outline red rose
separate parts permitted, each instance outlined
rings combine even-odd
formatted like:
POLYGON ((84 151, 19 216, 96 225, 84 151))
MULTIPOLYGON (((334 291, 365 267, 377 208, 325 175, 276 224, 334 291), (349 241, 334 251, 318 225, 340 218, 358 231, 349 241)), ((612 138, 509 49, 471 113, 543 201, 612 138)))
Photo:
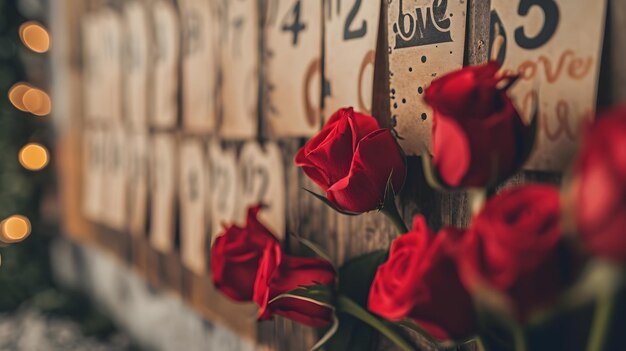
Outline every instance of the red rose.
POLYGON ((433 145, 433 164, 442 180, 450 187, 482 187, 504 179, 513 174, 525 161, 528 154, 530 135, 530 128, 526 127, 505 91, 498 88, 512 77, 498 77, 499 64, 494 61, 485 65, 468 67, 446 75, 432 82, 425 92, 425 100, 433 109, 432 141, 433 145))
POLYGON ((560 224, 559 189, 542 185, 528 185, 506 190, 490 199, 478 215, 473 219, 464 242, 463 249, 458 261, 458 265, 462 280, 467 289, 473 293, 484 287, 504 293, 517 308, 518 316, 524 321, 534 307, 544 307, 553 302, 565 285, 564 278, 560 271, 558 245, 561 238, 560 224))
POLYGON ((332 285, 335 280, 335 272, 331 264, 327 261, 319 259, 294 257, 284 255, 279 248, 269 245, 266 249, 259 267, 254 289, 254 300, 259 306, 259 320, 270 320, 275 314, 312 327, 323 327, 332 322, 333 310, 328 306, 312 301, 293 297, 275 298, 280 295, 291 291, 300 287, 318 284, 325 285, 332 285))
POLYGON ((579 155, 575 167, 574 193, 575 199, 577 225, 584 244, 588 250, 595 254, 621 262, 626 261, 626 106, 622 106, 608 113, 588 129, 579 155))
POLYGON ((462 339, 472 335, 476 330, 476 323, 471 298, 459 280, 454 259, 462 233, 456 229, 448 228, 435 235, 428 228, 423 217, 419 215, 414 218, 413 230, 399 237, 393 242, 388 261, 379 267, 371 287, 368 303, 369 310, 389 320, 398 321, 408 318, 439 340, 462 339))
POLYGON ((301 167, 307 176, 326 191, 328 199, 341 209, 352 212, 359 213, 377 209, 383 200, 387 182, 391 173, 394 190, 399 191, 403 184, 406 172, 404 157, 389 130, 380 128, 373 117, 356 112, 351 107, 339 110, 332 116, 323 129, 300 149, 295 159, 296 165, 301 167))
POLYGON ((280 249, 278 241, 269 230, 258 221, 257 217, 260 207, 256 206, 248 210, 246 227, 242 228, 235 225, 230 226, 216 239, 211 251, 211 264, 212 276, 215 287, 230 298, 237 301, 252 301, 254 284, 260 260, 266 247, 271 246, 280 249))

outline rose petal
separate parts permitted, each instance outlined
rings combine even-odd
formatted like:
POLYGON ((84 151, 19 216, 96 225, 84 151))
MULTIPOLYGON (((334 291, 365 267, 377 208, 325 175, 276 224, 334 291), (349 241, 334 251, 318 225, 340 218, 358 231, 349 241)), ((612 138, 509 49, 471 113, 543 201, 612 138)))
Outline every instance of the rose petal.
POLYGON ((327 190, 328 199, 343 209, 354 212, 364 212, 376 209, 383 199, 387 182, 391 174, 393 188, 397 192, 401 189, 406 173, 406 167, 404 159, 391 133, 386 129, 380 129, 371 133, 361 140, 355 153, 349 174, 344 178, 338 181, 327 190))

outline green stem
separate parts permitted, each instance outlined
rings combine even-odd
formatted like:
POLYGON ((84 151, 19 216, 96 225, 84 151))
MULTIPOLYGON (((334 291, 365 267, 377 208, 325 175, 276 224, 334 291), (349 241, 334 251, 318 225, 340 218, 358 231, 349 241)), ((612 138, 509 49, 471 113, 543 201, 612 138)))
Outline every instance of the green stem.
POLYGON ((512 331, 514 339, 514 341, 515 351, 526 351, 527 349, 525 334, 523 330, 520 326, 515 326, 512 331))
POLYGON ((589 351, 603 351, 606 347, 607 337, 609 332, 614 308, 616 295, 613 291, 609 291, 600 295, 597 301, 593 322, 590 333, 587 349, 589 351))
POLYGON ((337 310, 347 313, 367 324, 385 336, 397 346, 404 351, 411 351, 415 349, 401 336, 386 325, 386 324, 353 301, 348 297, 340 295, 337 299, 337 310))
POLYGON ((410 231, 409 230, 406 225, 400 214, 394 201, 390 201, 380 210, 392 223, 397 230, 399 234, 404 234, 410 231))

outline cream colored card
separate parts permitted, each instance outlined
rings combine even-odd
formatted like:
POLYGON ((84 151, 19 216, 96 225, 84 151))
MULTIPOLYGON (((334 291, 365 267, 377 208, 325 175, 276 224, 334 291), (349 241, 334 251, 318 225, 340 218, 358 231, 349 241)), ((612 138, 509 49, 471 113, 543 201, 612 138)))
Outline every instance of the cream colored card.
POLYGON ((286 211, 285 205, 286 199, 285 178, 282 154, 277 144, 268 142, 261 146, 256 142, 249 142, 244 145, 239 158, 240 190, 240 220, 244 222, 248 207, 260 204, 264 205, 258 217, 279 239, 283 239, 285 235, 286 221, 285 215, 286 211))
POLYGON ((401 146, 408 155, 417 155, 431 150, 432 118, 432 111, 423 100, 423 91, 434 79, 454 70, 461 68, 463 64, 467 0, 391 0, 388 9, 388 28, 389 48, 391 115, 393 129, 401 146))
POLYGON ((148 126, 147 120, 148 116, 147 108, 148 106, 147 91, 148 87, 148 65, 152 39, 150 35, 146 9, 141 1, 130 1, 125 4, 123 13, 124 33, 124 74, 123 78, 124 88, 123 92, 124 112, 125 118, 132 131, 138 131, 145 130, 148 126))
POLYGON ((84 85, 83 99, 85 119, 90 122, 96 122, 104 120, 104 109, 103 105, 104 87, 104 67, 102 63, 103 50, 101 32, 102 16, 98 13, 87 13, 81 20, 82 48, 83 72, 83 87, 84 85))
POLYGON ((266 39, 265 53, 267 70, 264 92, 268 97, 266 108, 266 114, 272 133, 277 136, 311 136, 320 129, 321 58, 322 44, 322 0, 269 0, 267 6, 265 35, 266 39))
POLYGON ((109 227, 120 232, 126 229, 127 207, 126 197, 127 191, 126 184, 127 150, 128 146, 126 140, 125 131, 120 121, 115 123, 105 132, 105 152, 104 189, 104 205, 103 209, 104 223, 109 227))
POLYGON ((534 152, 525 167, 536 170, 561 171, 567 167, 572 159, 585 121, 594 118, 602 45, 605 23, 606 1, 562 0, 531 1, 525 0, 492 0, 491 47, 491 58, 502 61, 504 70, 520 74, 521 78, 510 92, 523 116, 529 121, 535 104, 538 108, 538 137, 534 152))
POLYGON ((210 230, 208 218, 206 217, 205 202, 207 189, 205 167, 207 161, 205 155, 206 150, 203 143, 196 139, 189 139, 181 142, 180 149, 180 175, 178 180, 179 184, 180 222, 181 244, 181 257, 183 265, 199 275, 205 273, 207 265, 206 258, 208 254, 207 247, 207 234, 210 230))
POLYGON ((149 161, 148 146, 149 139, 147 133, 143 132, 127 133, 128 147, 128 160, 126 170, 127 185, 128 217, 128 230, 132 235, 141 236, 145 234, 147 215, 148 187, 148 159, 149 161))
POLYGON ((376 51, 381 5, 381 1, 343 0, 326 0, 324 15, 325 21, 325 77, 327 81, 324 104, 324 115, 327 119, 337 110, 343 107, 353 106, 359 112, 371 114, 373 93, 373 83, 376 51))
POLYGON ((105 189, 104 185, 105 165, 105 134, 100 128, 85 128, 83 131, 83 151, 82 174, 82 211, 85 217, 94 222, 99 222, 103 219, 104 195, 105 189))
POLYGON ((237 220, 240 206, 239 199, 238 167, 235 149, 224 149, 216 142, 209 144, 209 158, 211 174, 210 179, 211 181, 209 190, 211 214, 211 238, 213 242, 218 235, 222 232, 225 225, 229 225, 233 223, 237 220))
POLYGON ((176 200, 178 153, 176 149, 176 142, 173 135, 167 133, 153 134, 150 152, 151 202, 150 231, 150 241, 153 247, 161 252, 168 252, 172 251, 174 244, 175 223, 174 218, 174 204, 176 200))
POLYGON ((256 0, 238 0, 236 1, 222 1, 219 14, 220 26, 220 37, 221 67, 222 76, 221 83, 222 100, 221 105, 223 115, 220 128, 220 135, 225 138, 238 139, 253 137, 257 131, 257 107, 259 89, 258 84, 259 38, 258 4, 256 0))
POLYGON ((215 46, 213 40, 217 29, 210 12, 210 0, 179 0, 179 7, 181 18, 181 25, 183 36, 182 73, 182 83, 183 125, 188 131, 196 133, 205 133, 211 131, 215 124, 215 104, 214 97, 216 78, 215 46))
POLYGON ((101 12, 101 24, 100 28, 102 52, 102 75, 103 95, 99 98, 102 100, 101 107, 105 116, 105 120, 117 123, 122 121, 123 114, 122 105, 122 59, 123 43, 122 39, 123 29, 121 18, 114 10, 106 10, 101 12))
POLYGON ((155 45, 153 54, 154 82, 152 85, 152 104, 150 113, 152 117, 152 125, 158 128, 171 128, 176 126, 177 120, 177 113, 178 75, 180 55, 180 31, 178 17, 176 11, 171 3, 163 1, 155 1, 152 6, 152 21, 154 41, 155 45))

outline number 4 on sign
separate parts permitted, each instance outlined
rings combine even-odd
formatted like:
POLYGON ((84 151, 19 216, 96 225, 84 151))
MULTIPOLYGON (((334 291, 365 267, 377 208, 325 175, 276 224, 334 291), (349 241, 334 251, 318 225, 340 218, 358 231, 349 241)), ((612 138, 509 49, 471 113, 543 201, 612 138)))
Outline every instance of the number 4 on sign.
POLYGON ((297 46, 299 37, 299 32, 306 29, 306 24, 301 21, 301 0, 298 0, 290 11, 283 20, 282 31, 288 32, 292 32, 293 36, 292 43, 293 46, 297 46), (291 25, 289 23, 291 19, 291 25))

